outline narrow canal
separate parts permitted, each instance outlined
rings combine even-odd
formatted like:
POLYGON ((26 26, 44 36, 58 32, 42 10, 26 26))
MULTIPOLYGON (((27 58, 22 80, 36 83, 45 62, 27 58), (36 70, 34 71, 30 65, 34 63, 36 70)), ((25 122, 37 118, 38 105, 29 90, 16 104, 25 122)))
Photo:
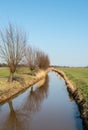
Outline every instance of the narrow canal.
POLYGON ((2 105, 0 105, 0 130, 83 130, 82 125, 82 121, 80 117, 80 112, 79 114, 78 108, 76 104, 68 94, 65 84, 64 80, 59 77, 56 73, 50 72, 47 77, 45 83, 42 85, 36 84, 34 85, 32 91, 30 87, 28 90, 27 90, 22 94, 21 94, 12 100, 10 100, 4 104, 2 105))

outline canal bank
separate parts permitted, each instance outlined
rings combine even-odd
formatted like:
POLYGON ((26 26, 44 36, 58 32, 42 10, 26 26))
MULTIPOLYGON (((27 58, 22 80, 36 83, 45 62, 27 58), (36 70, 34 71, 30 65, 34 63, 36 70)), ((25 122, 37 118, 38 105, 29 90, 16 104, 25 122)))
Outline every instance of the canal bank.
POLYGON ((7 100, 12 99, 21 93, 22 93, 27 89, 30 87, 31 87, 36 83, 43 79, 45 79, 47 75, 47 71, 41 70, 39 70, 36 74, 36 75, 31 77, 31 78, 28 77, 30 76, 26 74, 21 77, 20 79, 18 76, 16 80, 12 80, 14 81, 11 83, 10 83, 6 81, 5 80, 5 84, 2 83, 1 86, 2 88, 4 84, 5 85, 8 87, 9 86, 13 86, 9 88, 11 89, 7 89, 4 93, 3 91, 0 95, 0 104, 4 104, 7 100))

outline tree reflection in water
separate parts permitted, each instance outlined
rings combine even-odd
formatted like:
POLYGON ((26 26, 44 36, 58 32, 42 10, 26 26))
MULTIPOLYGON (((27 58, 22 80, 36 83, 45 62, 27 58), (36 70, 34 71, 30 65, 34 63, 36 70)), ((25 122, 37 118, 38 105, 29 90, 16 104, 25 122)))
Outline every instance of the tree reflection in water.
POLYGON ((30 123, 32 119, 32 115, 40 110, 41 106, 41 104, 46 97, 47 99, 48 93, 48 86, 49 80, 48 76, 47 76, 45 81, 43 85, 38 87, 35 91, 32 90, 27 97, 25 102, 22 105, 21 103, 21 107, 18 109, 14 110, 13 105, 11 100, 8 102, 10 110, 10 112, 4 123, 2 130, 31 130, 30 125, 30 123))
POLYGON ((10 112, 7 118, 5 123, 4 124, 4 128, 1 130, 23 130, 21 123, 18 117, 18 113, 14 110, 13 105, 11 100, 7 103, 9 104, 10 112))
POLYGON ((49 80, 48 76, 47 76, 45 81, 43 85, 42 86, 38 86, 38 87, 34 92, 33 90, 31 91, 30 92, 29 96, 28 96, 26 101, 23 105, 23 111, 24 109, 30 111, 32 113, 39 111, 40 109, 41 104, 44 99, 47 98, 48 94, 48 88, 49 84, 48 86, 49 80))

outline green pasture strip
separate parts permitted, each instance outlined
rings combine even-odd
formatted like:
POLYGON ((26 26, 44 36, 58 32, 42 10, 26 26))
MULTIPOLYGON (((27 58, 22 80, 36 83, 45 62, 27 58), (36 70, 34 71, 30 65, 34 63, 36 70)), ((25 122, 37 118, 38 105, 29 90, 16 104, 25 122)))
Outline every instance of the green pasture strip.
MULTIPOLYGON (((13 74, 16 76, 24 74, 27 74, 32 75, 33 73, 29 68, 25 67, 20 67, 18 68, 17 68, 16 72, 13 74)), ((0 78, 8 78, 8 77, 10 74, 9 68, 7 67, 0 67, 0 78)))
POLYGON ((16 73, 19 74, 31 74, 33 72, 27 67, 19 67, 18 69, 17 67, 16 73))

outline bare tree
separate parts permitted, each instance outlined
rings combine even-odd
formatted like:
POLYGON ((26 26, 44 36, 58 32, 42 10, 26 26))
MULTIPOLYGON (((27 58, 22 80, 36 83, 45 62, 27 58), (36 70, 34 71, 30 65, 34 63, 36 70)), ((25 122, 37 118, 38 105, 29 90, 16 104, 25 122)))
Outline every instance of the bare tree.
POLYGON ((36 53, 36 65, 41 69, 47 69, 49 67, 50 63, 50 61, 48 55, 43 52, 39 50, 37 50, 36 53))
POLYGON ((5 29, 5 31, 0 31, 0 54, 1 58, 6 62, 4 63, 7 63, 10 69, 10 74, 9 79, 10 83, 12 81, 14 72, 15 72, 18 65, 22 60, 24 56, 25 49, 26 43, 26 37, 25 33, 24 33, 20 30, 16 28, 14 28, 10 23, 8 27, 8 28, 5 29))
POLYGON ((34 48, 30 46, 29 45, 26 49, 25 55, 26 63, 29 68, 29 69, 34 70, 36 67, 36 62, 35 64, 36 58, 36 52, 35 48, 34 48))

